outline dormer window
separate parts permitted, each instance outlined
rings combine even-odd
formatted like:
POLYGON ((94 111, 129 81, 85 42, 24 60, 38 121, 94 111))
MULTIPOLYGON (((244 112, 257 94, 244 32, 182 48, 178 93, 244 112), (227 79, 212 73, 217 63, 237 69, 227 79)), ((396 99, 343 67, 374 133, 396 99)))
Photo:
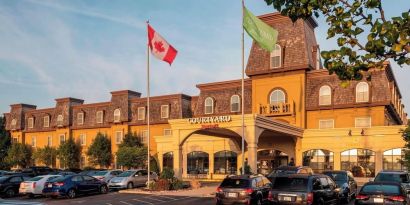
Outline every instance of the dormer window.
POLYGON ((103 123, 104 114, 103 111, 97 111, 96 116, 96 122, 99 123, 103 123))
POLYGON ((31 117, 29 118, 28 119, 28 128, 33 128, 34 126, 34 119, 35 118, 31 117))
POLYGON ((356 102, 368 102, 369 100, 369 87, 368 83, 364 82, 361 82, 356 85, 356 102))
POLYGON ((58 126, 62 126, 63 124, 63 114, 62 116, 61 114, 57 116, 57 124, 58 126))
POLYGON ((214 102, 213 98, 209 97, 205 99, 205 114, 213 114, 214 112, 214 102))
POLYGON ((50 116, 46 115, 48 116, 44 116, 43 121, 43 127, 47 127, 45 128, 49 127, 50 120, 50 116))
POLYGON ((140 120, 145 120, 145 107, 138 107, 137 119, 140 120))
POLYGON ((231 108, 231 112, 239 112, 240 110, 240 99, 239 95, 235 95, 231 96, 231 104, 230 102, 231 108))
POLYGON ((161 105, 161 117, 162 119, 167 118, 169 118, 169 105, 161 105))
POLYGON ((82 112, 78 113, 77 114, 77 121, 78 125, 83 125, 84 123, 84 113, 82 112))
POLYGON ((114 110, 114 122, 120 122, 120 118, 121 112, 119 108, 118 108, 114 110))
POLYGON ((17 122, 17 120, 16 119, 12 119, 11 124, 11 126, 16 126, 17 122))
POLYGON ((278 68, 282 67, 282 49, 280 45, 276 44, 275 48, 274 49, 270 54, 270 67, 273 68, 278 68))
POLYGON ((322 86, 319 91, 319 105, 330 105, 331 103, 331 90, 330 86, 324 85, 326 86, 322 86))

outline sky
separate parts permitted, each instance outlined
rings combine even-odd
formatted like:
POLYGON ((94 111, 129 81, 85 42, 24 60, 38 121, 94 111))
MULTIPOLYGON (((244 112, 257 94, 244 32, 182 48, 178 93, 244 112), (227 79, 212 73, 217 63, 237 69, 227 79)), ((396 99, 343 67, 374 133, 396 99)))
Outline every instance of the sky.
MULTIPOLYGON (((127 89, 140 92, 146 96, 146 60, 147 56, 146 41, 146 21, 179 51, 173 65, 151 58, 151 96, 181 93, 192 95, 199 95, 196 84, 237 79, 241 79, 241 0, 211 0, 203 1, 181 0, 48 0, 0 0, 0 113, 10 112, 10 104, 22 103, 33 104, 40 108, 55 107, 55 98, 70 97, 84 99, 86 103, 110 101, 111 91, 127 89)), ((410 67, 401 67, 393 63, 393 69, 403 96, 403 103, 410 108, 410 67)), ((336 40, 326 40, 327 24, 320 16, 317 20, 319 25, 315 32, 322 51, 337 48, 336 40)), ((397 16, 410 8, 410 0, 383 0, 386 16, 397 16)), ((246 7, 256 15, 266 14, 275 11, 272 7, 265 4, 263 0, 246 0, 246 7)), ((246 34, 245 43, 245 52, 247 57, 251 46, 251 40, 246 34)))

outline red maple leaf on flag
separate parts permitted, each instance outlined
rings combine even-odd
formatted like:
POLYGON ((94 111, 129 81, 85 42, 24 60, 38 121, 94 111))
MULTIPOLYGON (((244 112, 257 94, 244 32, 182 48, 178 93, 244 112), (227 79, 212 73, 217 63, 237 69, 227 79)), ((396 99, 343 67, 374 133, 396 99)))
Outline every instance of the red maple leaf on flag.
POLYGON ((160 53, 165 51, 165 48, 163 46, 163 42, 161 41, 157 42, 159 41, 155 41, 154 44, 155 48, 159 53, 160 51, 160 53))

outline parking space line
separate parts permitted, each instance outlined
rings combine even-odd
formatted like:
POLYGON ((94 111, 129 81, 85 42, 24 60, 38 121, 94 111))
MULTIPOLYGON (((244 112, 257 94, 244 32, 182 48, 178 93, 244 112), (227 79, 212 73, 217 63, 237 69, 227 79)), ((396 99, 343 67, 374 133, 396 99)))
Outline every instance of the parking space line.
POLYGON ((159 199, 154 198, 151 196, 146 196, 148 197, 144 197, 148 199, 157 201, 162 202, 167 202, 159 199))
POLYGON ((122 201, 119 202, 127 205, 134 205, 123 201, 122 201))
POLYGON ((170 197, 159 195, 156 196, 167 199, 176 200, 178 199, 170 197))
POLYGON ((132 199, 132 200, 144 203, 152 205, 154 205, 154 204, 149 202, 137 199, 132 199))
POLYGON ((113 205, 110 203, 106 203, 106 205, 113 205))

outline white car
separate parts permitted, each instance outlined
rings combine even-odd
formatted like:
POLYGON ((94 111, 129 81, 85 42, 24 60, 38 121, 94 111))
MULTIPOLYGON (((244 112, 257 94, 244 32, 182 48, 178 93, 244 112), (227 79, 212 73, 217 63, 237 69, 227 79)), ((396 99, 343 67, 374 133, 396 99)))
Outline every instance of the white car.
POLYGON ((33 197, 36 195, 42 195, 42 191, 44 187, 45 183, 53 179, 62 176, 60 175, 43 175, 41 176, 37 176, 29 179, 25 181, 20 184, 19 193, 25 195, 26 193, 29 197, 33 197))
POLYGON ((117 176, 123 172, 120 170, 105 170, 103 171, 98 171, 91 175, 93 176, 93 177, 98 179, 102 181, 104 181, 108 183, 111 179, 117 176))

